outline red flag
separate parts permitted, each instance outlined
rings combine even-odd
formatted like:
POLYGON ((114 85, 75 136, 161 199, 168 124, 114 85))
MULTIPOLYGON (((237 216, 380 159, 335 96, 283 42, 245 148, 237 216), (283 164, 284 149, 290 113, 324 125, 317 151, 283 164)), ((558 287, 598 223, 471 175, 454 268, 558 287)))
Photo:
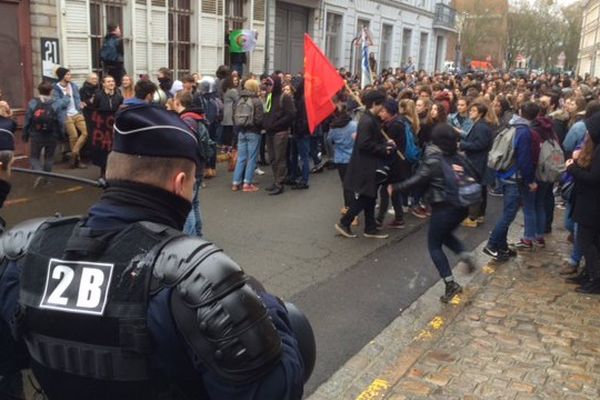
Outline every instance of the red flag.
POLYGON ((305 87, 305 101, 309 130, 312 135, 318 124, 325 120, 335 110, 335 106, 332 101, 333 96, 343 88, 345 84, 338 72, 319 48, 312 40, 308 34, 305 34, 304 39, 305 63, 304 71, 305 87))

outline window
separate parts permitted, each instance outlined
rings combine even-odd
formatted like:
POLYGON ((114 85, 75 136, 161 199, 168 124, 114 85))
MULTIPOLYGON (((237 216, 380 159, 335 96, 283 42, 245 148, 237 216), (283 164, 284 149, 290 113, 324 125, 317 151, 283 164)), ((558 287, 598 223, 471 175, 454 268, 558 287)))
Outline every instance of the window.
POLYGON ((191 0, 169 0, 168 24, 169 34, 169 44, 168 53, 169 55, 168 68, 173 71, 173 75, 176 79, 180 79, 185 75, 191 73, 191 17, 192 13, 191 8, 191 0))
POLYGON ((412 31, 409 29, 404 29, 403 31, 402 44, 402 63, 407 63, 409 58, 411 57, 411 51, 412 31))
MULTIPOLYGON (((248 20, 244 15, 244 0, 226 0, 225 9, 225 38, 229 30, 236 30, 244 28, 244 23, 248 20)), ((225 65, 231 65, 231 56, 229 50, 229 44, 227 41, 225 44, 226 49, 225 54, 225 65)))
POLYGON ((428 45, 427 47, 428 37, 428 33, 421 33, 420 38, 420 42, 419 59, 418 68, 421 69, 425 69, 425 65, 427 58, 427 53, 428 45))
POLYGON ((331 13, 327 13, 326 40, 326 54, 327 56, 334 66, 339 67, 341 66, 341 51, 340 47, 341 41, 342 16, 337 14, 331 13))
POLYGON ((126 0, 90 0, 90 32, 91 42, 92 72, 101 73, 102 69, 100 58, 100 51, 104 37, 107 33, 107 26, 109 23, 114 24, 119 24, 123 33, 123 10, 126 0))
POLYGON ((391 67, 392 38, 393 32, 393 26, 391 25, 383 24, 382 30, 381 47, 381 62, 380 64, 381 70, 391 67))

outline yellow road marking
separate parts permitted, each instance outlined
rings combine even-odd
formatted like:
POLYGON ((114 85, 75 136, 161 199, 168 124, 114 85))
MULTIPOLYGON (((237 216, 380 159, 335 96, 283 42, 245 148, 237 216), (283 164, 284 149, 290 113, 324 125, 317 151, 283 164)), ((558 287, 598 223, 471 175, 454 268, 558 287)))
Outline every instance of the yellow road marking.
POLYGON ((11 205, 24 203, 30 201, 30 198, 16 198, 18 199, 14 199, 6 200, 4 203, 5 206, 9 206, 11 205))
POLYGON ((432 319, 432 320, 429 324, 432 328, 436 330, 441 328, 444 324, 444 321, 442 317, 436 316, 436 317, 432 319))
POLYGON ((382 398, 386 391, 389 389, 390 385, 388 381, 381 379, 375 379, 355 400, 369 400, 378 399, 382 398))
POLYGON ((496 270, 488 265, 485 265, 482 269, 484 273, 489 274, 493 274, 495 271, 496 270))
POLYGON ((57 194, 65 194, 82 190, 84 188, 81 186, 75 186, 67 189, 61 190, 54 192, 57 194))
POLYGON ((455 305, 459 305, 461 303, 461 299, 460 295, 456 295, 450 300, 450 304, 455 305))

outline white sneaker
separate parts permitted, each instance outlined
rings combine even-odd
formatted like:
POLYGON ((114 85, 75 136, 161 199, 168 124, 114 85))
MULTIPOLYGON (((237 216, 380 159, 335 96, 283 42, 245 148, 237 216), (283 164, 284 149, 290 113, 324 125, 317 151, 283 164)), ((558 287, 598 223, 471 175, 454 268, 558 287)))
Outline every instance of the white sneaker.
POLYGON ((255 170, 255 173, 260 176, 264 175, 265 173, 264 171, 257 167, 255 170))

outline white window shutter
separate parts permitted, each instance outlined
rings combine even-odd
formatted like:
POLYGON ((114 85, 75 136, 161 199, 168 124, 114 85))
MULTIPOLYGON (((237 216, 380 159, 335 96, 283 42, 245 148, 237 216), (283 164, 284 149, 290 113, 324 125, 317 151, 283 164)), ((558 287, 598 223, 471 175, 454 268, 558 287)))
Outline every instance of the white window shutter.
POLYGON ((214 75, 218 65, 222 64, 224 59, 224 35, 223 0, 202 0, 201 12, 199 22, 200 26, 199 35, 199 72, 202 74, 214 75))
POLYGON ((89 13, 88 2, 85 0, 66 0, 63 25, 65 29, 66 36, 64 45, 64 64, 71 70, 74 80, 82 82, 91 70, 91 48, 89 36, 89 13))
POLYGON ((148 25, 147 10, 145 5, 139 6, 136 2, 134 13, 134 37, 135 49, 134 53, 135 64, 134 68, 136 77, 142 74, 148 73, 148 25))
POLYGON ((156 74, 158 69, 162 67, 168 67, 168 12, 166 7, 160 7, 153 5, 151 11, 150 37, 151 45, 150 74, 156 74))

